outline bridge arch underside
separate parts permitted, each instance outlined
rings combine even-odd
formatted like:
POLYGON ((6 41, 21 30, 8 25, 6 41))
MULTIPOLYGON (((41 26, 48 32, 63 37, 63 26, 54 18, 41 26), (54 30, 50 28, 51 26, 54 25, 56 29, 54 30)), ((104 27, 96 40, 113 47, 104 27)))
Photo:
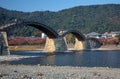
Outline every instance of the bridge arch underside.
POLYGON ((86 49, 92 49, 101 47, 102 44, 100 42, 97 38, 87 38, 85 42, 85 45, 86 49))
POLYGON ((57 32, 55 31, 51 28, 43 24, 35 22, 21 22, 23 23, 19 23, 15 25, 11 25, 11 26, 3 28, 2 31, 7 31, 5 32, 9 31, 9 29, 17 28, 15 27, 17 26, 21 28, 25 27, 23 26, 28 27, 33 27, 41 31, 46 34, 49 38, 57 38, 58 36, 57 32))
MULTIPOLYGON (((68 30, 70 31, 66 31, 66 32, 62 34, 62 37, 64 37, 68 34, 73 34, 76 38, 75 37, 75 42, 74 46, 72 50, 81 51, 79 50, 84 50, 84 46, 85 36, 83 34, 76 30, 68 30)), ((66 41, 67 41, 67 40, 66 39, 66 41)), ((67 43, 66 42, 66 44, 67 44, 67 43)), ((68 47, 68 46, 67 45, 67 47, 68 47)), ((68 49, 69 51, 69 48, 68 49)))

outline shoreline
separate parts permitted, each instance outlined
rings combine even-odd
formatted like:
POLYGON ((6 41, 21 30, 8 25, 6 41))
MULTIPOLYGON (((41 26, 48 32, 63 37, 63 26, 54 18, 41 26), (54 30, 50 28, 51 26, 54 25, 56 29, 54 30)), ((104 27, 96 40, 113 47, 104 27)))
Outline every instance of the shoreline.
MULTIPOLYGON (((28 45, 26 46, 26 45, 23 45, 23 46, 9 46, 9 49, 10 51, 42 51, 44 49, 44 46, 40 46, 40 45, 32 45, 30 46, 28 45)), ((120 50, 120 45, 117 45, 117 46, 116 45, 103 45, 100 48, 88 49, 88 50, 120 50)), ((73 49, 71 48, 71 49, 73 49)), ((70 48, 69 48, 70 49, 70 48)), ((86 50, 87 50, 87 49, 86 50)))
POLYGON ((115 46, 117 45, 103 45, 99 48, 97 49, 100 50, 120 50, 120 45, 115 46))
MULTIPOLYGON (((41 66, 40 64, 34 65, 21 65, 23 64, 18 65, 2 64, 0 64, 0 79, 119 79, 120 77, 120 68, 116 68, 104 67, 81 67, 75 66, 77 67, 71 66, 41 66)), ((21 60, 22 59, 32 57, 37 57, 35 56, 24 56, 12 55, 8 55, 6 56, 0 56, 0 62, 5 61, 21 60)))
POLYGON ((32 51, 37 50, 35 51, 39 50, 43 50, 44 48, 44 46, 36 45, 25 45, 21 46, 9 46, 9 50, 12 51, 32 51))

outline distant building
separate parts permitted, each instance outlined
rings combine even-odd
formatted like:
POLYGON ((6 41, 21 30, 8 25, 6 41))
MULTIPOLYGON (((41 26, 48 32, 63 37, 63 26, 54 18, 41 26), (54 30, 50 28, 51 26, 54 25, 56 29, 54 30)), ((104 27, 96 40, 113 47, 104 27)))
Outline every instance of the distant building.
POLYGON ((120 34, 120 31, 115 31, 117 32, 109 32, 111 33, 106 32, 102 35, 103 37, 108 38, 115 38, 116 35, 120 34))
POLYGON ((85 35, 86 37, 99 38, 115 38, 115 36, 120 34, 120 31, 116 31, 114 32, 109 32, 111 33, 106 32, 103 34, 101 34, 94 32, 89 33, 85 35))
POLYGON ((98 38, 102 37, 101 36, 101 34, 94 32, 90 32, 92 33, 89 33, 85 36, 87 37, 98 38))
POLYGON ((113 38, 117 35, 120 34, 120 31, 116 31, 114 32, 110 32, 110 34, 113 38))
POLYGON ((110 36, 108 32, 104 32, 106 33, 102 34, 101 38, 111 38, 111 34, 110 36))
POLYGON ((46 38, 48 36, 44 33, 41 33, 41 38, 46 38))

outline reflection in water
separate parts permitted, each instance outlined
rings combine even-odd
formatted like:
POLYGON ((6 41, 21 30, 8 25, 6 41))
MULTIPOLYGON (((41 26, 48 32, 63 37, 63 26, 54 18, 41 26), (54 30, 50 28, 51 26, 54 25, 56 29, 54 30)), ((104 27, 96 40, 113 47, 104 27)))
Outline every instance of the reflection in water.
POLYGON ((11 61, 10 64, 21 64, 34 65, 38 64, 43 65, 50 65, 65 66, 77 66, 92 67, 109 67, 120 68, 120 52, 118 51, 88 51, 74 52, 58 54, 52 55, 48 55, 44 53, 41 53, 37 51, 30 51, 32 52, 26 51, 27 52, 23 51, 25 52, 21 51, 23 52, 17 51, 19 52, 12 52, 13 55, 17 54, 16 55, 32 56, 38 56, 36 57, 26 58, 16 61, 11 61))

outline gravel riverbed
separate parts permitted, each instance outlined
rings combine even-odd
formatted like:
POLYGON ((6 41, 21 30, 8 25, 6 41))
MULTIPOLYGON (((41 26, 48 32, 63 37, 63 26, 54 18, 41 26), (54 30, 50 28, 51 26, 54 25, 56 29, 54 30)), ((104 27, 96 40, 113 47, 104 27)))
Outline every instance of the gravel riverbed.
POLYGON ((0 65, 0 79, 120 79, 120 69, 114 68, 110 68, 94 67, 90 68, 86 67, 77 67, 61 66, 44 66, 36 65, 32 66, 28 65, 7 65, 3 64, 5 65, 0 65))
MULTIPOLYGON (((100 67, 79 67, 63 66, 42 66, 38 64, 39 65, 14 65, 4 64, 0 64, 0 79, 120 79, 120 68, 116 68, 100 67)), ((19 60, 23 58, 30 57, 28 56, 23 56, 12 55, 8 56, 0 56, 0 62, 2 61, 6 61, 19 60)))

